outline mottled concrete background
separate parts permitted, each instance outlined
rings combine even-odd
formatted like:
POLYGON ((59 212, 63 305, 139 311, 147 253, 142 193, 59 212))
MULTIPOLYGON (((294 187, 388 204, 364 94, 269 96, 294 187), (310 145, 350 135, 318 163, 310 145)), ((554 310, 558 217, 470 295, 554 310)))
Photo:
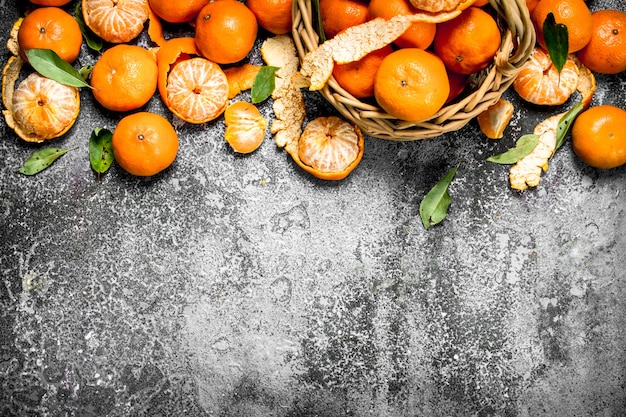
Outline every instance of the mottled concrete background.
MULTIPOLYGON (((114 128, 121 115, 108 113, 95 105, 89 91, 82 90, 83 107, 76 127, 49 145, 75 149, 38 176, 26 177, 14 172, 31 153, 42 146, 23 143, 2 122, 0 148, 0 415, 5 416, 434 416, 626 416, 626 221, 626 167, 603 172, 581 165, 567 143, 555 156, 539 187, 520 194, 508 188, 508 167, 485 162, 485 157, 502 151, 556 109, 529 108, 507 92, 517 111, 501 142, 484 139, 474 121, 457 133, 426 141, 400 144, 367 137, 363 162, 346 180, 336 183, 318 181, 299 169, 269 136, 258 151, 244 158, 233 154, 223 140, 223 119, 198 127, 173 120, 182 143, 174 166, 150 180, 131 177, 115 166, 98 180, 88 161, 88 136, 94 127, 114 128), (423 196, 445 172, 462 162, 451 188, 452 204, 445 222, 427 231, 421 225, 417 208, 423 196)), ((625 107, 626 74, 600 77, 593 104, 613 103, 625 107)), ((15 2, 1 0, 0 23, 2 45, 20 9, 15 2)), ((307 94, 309 118, 334 113, 316 94, 307 94)), ((591 8, 626 8, 625 2, 589 1, 591 8)), ((146 108, 171 118, 156 96, 146 108)), ((84 50, 79 65, 93 63, 98 54, 84 50)), ((259 106, 270 117, 271 102, 259 106)))

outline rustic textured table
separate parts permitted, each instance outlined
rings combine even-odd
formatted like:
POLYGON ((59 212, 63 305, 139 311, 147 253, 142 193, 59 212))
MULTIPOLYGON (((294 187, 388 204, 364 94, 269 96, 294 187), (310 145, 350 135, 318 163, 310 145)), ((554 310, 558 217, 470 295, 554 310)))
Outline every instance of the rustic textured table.
MULTIPOLYGON (((320 181, 300 170, 269 136, 255 154, 236 156, 223 141, 223 118, 200 126, 175 121, 156 96, 145 108, 166 115, 175 125, 182 145, 174 165, 160 175, 146 179, 129 176, 115 165, 99 179, 89 166, 88 140, 93 127, 114 128, 121 115, 102 111, 85 88, 81 91, 82 110, 74 129, 48 145, 75 149, 33 178, 15 173, 25 159, 42 145, 26 144, 1 122, 0 167, 0 415, 5 416, 515 416, 626 416, 626 167, 605 171, 584 167, 566 143, 553 158, 538 187, 519 193, 509 189, 508 167, 486 162, 485 157, 505 150, 542 119, 559 110, 526 106, 510 90, 504 95, 515 103, 515 115, 500 142, 484 138, 474 120, 458 132, 423 141, 401 143, 368 138, 362 163, 345 181, 320 181), (448 169, 462 163, 450 189, 452 203, 446 220, 425 231, 417 212, 422 197, 448 169)), ((626 108, 626 73, 599 77, 593 105, 611 103, 626 108)), ((20 2, 1 0, 0 41, 4 46, 12 23, 21 14, 20 2)), ((306 93, 308 118, 332 114, 334 110, 316 94, 306 93)), ((590 1, 590 8, 626 8, 626 2, 590 1)), ((93 63, 98 54, 84 49, 77 65, 93 63)), ((271 118, 270 101, 258 107, 271 118)), ((2 48, 0 59, 5 63, 9 53, 2 48)))

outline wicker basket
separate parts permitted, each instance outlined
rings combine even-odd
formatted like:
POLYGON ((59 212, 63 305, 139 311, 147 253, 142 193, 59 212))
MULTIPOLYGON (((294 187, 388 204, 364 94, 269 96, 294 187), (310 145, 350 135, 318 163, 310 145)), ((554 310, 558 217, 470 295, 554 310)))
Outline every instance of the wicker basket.
MULTIPOLYGON (((524 0, 488 0, 498 16, 498 23, 503 34, 501 45, 491 66, 472 77, 469 88, 460 98, 445 106, 431 118, 417 122, 406 122, 392 117, 379 107, 374 101, 364 102, 355 98, 340 87, 332 76, 320 93, 347 119, 355 123, 369 136, 398 141, 411 141, 435 137, 461 128, 476 116, 499 99, 502 94, 512 83, 515 77, 527 61, 535 45, 535 32, 524 0)), ((293 29, 292 33, 300 59, 319 45, 313 14, 312 2, 308 0, 293 0, 293 29)))

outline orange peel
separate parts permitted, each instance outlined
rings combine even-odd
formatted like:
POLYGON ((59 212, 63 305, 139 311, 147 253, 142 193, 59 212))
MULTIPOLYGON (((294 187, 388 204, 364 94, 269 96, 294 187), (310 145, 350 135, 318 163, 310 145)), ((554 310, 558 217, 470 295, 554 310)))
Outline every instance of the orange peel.
POLYGON ((238 66, 226 68, 224 71, 228 81, 229 89, 228 98, 231 99, 233 98, 243 91, 251 89, 253 87, 256 77, 262 66, 246 63, 245 64, 238 66))
POLYGON ((410 2, 415 8, 432 13, 449 12, 459 10, 457 11, 461 11, 473 5, 477 0, 410 0, 410 2))

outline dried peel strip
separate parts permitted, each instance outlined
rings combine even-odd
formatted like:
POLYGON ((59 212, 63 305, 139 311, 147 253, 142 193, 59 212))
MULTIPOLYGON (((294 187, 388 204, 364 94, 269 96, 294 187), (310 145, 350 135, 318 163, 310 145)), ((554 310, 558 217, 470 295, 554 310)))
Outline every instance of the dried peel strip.
POLYGON ((520 160, 510 168, 510 172, 509 176, 511 187, 517 190, 522 191, 530 187, 535 187, 539 184, 542 171, 547 171, 548 167, 548 162, 554 153, 556 148, 558 125, 562 116, 566 113, 560 113, 550 117, 537 124, 533 132, 534 134, 539 136, 539 142, 533 151, 520 160))
POLYGON ((277 146, 283 148, 292 154, 294 143, 297 150, 297 142, 302 132, 302 127, 306 114, 303 96, 300 90, 302 83, 298 70, 299 61, 293 40, 287 35, 278 35, 265 40, 261 47, 261 54, 264 61, 267 65, 279 67, 275 74, 275 87, 272 93, 273 107, 275 118, 270 128, 270 132, 274 135, 277 146))
POLYGON ((357 61, 369 53, 392 43, 410 27, 414 22, 440 23, 451 19, 459 15, 461 11, 435 14, 421 13, 409 15, 399 15, 387 20, 382 18, 376 18, 362 24, 352 26, 323 43, 304 57, 300 71, 306 77, 310 78, 310 90, 318 90, 322 89, 330 77, 335 63, 342 64, 357 61))

